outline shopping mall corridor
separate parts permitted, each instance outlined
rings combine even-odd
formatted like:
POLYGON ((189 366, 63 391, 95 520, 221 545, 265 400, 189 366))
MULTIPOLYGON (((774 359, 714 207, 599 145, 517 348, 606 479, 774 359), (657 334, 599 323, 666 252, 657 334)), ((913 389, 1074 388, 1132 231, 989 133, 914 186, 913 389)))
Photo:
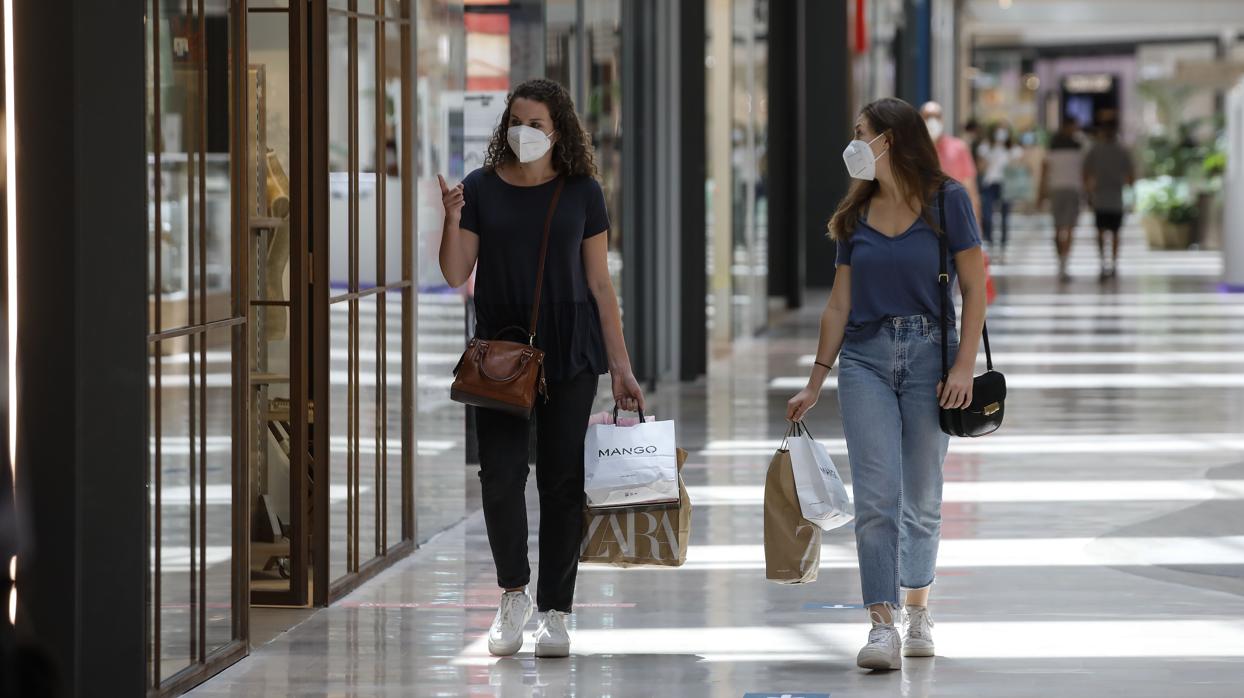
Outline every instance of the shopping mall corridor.
MULTIPOLYGON (((651 400, 656 415, 676 418, 680 443, 692 454, 685 475, 695 508, 689 561, 680 569, 581 568, 570 660, 535 660, 530 640, 517 658, 489 658, 483 641, 499 596, 479 513, 439 534, 409 558, 332 607, 325 609, 194 691, 194 695, 591 696, 717 696, 826 694, 844 696, 1236 696, 1244 669, 1244 323, 1244 296, 1218 293, 1221 259, 1213 252, 1150 252, 1137 228, 1129 229, 1118 280, 1098 282, 1095 244, 1086 217, 1079 229, 1071 283, 1059 286, 1045 217, 1019 219, 1007 263, 993 265, 1001 295, 989 314, 996 361, 1011 387, 1004 430, 980 440, 954 440, 947 462, 942 549, 933 601, 938 657, 906 660, 903 671, 868 675, 853 663, 866 637, 851 527, 825 534, 819 582, 783 587, 764 580, 761 502, 765 470, 782 434, 785 401, 806 379, 822 297, 778 322, 765 337, 735 343, 731 354, 716 357, 706 383, 662 388, 651 400)), ((809 423, 842 463, 846 457, 832 379, 809 423)))

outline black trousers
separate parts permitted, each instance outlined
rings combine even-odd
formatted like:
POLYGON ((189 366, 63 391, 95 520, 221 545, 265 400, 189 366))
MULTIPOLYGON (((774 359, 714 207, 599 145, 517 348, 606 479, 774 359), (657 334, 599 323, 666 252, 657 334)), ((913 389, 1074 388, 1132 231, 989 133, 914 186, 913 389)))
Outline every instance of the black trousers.
MULTIPOLYGON (((537 432, 536 476, 540 502, 539 573, 536 600, 539 610, 571 612, 580 550, 584 494, 584 442, 588 420, 597 390, 598 377, 589 371, 568 380, 549 384, 549 401, 538 403, 534 420, 537 432)), ((528 437, 532 422, 487 409, 476 410, 483 508, 489 541, 497 571, 498 583, 501 588, 516 588, 528 585, 531 572, 528 560, 528 525, 524 492, 529 471, 528 437)))

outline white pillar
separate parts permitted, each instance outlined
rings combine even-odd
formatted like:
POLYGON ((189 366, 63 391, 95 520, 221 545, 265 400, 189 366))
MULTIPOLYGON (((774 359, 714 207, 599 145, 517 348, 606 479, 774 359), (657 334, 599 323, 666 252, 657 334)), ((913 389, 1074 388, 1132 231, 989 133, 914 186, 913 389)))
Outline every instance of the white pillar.
POLYGON ((1223 185, 1224 211, 1223 248, 1224 260, 1224 282, 1231 288, 1244 291, 1244 79, 1228 93, 1226 100, 1227 122, 1227 170, 1223 185))

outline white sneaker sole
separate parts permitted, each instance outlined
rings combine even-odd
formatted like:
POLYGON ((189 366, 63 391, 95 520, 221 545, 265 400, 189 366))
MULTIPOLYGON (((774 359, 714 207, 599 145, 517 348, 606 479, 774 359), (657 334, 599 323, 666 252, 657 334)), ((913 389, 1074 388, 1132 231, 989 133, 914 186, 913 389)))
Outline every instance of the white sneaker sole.
POLYGON ((569 644, 536 643, 535 656, 538 658, 564 658, 569 656, 570 652, 570 648, 569 644))
POLYGON ((901 656, 892 656, 887 653, 877 652, 861 652, 857 658, 857 665, 861 668, 872 670, 896 670, 901 669, 902 661, 901 656))
POLYGON ((931 644, 911 644, 913 645, 904 644, 901 654, 905 657, 931 657, 935 656, 934 646, 931 644))

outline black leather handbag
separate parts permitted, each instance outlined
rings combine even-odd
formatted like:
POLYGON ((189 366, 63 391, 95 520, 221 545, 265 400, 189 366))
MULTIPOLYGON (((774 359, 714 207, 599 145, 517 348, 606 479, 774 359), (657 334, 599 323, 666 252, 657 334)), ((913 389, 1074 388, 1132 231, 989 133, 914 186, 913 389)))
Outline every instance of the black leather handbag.
MULTIPOLYGON (((1006 383, 1003 374, 994 370, 986 322, 983 326, 982 336, 987 360, 987 372, 974 378, 972 403, 967 407, 948 409, 939 407, 939 420, 942 431, 952 436, 967 437, 980 437, 993 433, 1001 427, 1005 412, 1006 383)), ((941 231, 939 235, 939 282, 941 289, 941 321, 942 385, 948 380, 948 309, 950 290, 948 267, 949 254, 946 229, 945 196, 943 190, 939 195, 941 231)))

